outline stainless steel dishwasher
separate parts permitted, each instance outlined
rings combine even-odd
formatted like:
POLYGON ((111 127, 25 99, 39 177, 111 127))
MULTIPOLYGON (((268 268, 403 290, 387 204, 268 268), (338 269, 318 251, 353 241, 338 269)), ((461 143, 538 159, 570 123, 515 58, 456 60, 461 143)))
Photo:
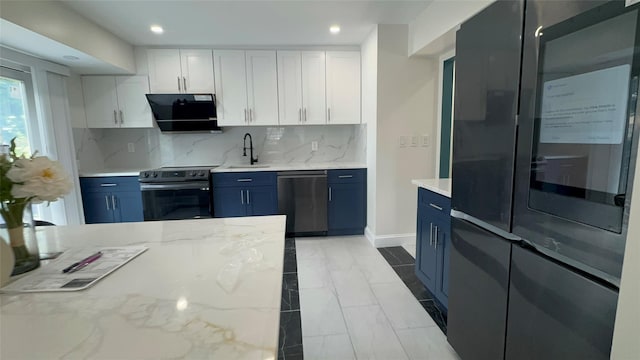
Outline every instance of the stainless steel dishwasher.
POLYGON ((327 174, 326 170, 320 171, 289 171, 279 172, 277 180, 278 190, 278 207, 281 214, 287 215, 286 226, 286 230, 287 234, 301 235, 326 235, 328 229, 327 218, 328 197, 327 174))

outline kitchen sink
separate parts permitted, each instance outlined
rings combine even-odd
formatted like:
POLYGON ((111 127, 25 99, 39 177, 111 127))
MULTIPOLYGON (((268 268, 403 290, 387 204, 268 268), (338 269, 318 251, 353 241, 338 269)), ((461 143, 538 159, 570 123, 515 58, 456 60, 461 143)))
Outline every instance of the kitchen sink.
POLYGON ((246 169, 253 168, 268 168, 271 166, 269 165, 232 165, 227 167, 230 169, 241 169, 248 168, 246 169))

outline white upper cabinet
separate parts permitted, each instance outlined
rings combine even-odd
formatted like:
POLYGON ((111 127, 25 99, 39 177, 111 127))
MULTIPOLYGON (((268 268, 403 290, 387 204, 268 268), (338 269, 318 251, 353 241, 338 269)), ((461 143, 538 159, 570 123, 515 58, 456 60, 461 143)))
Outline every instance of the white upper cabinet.
POLYGON ((249 115, 249 125, 278 125, 278 95, 276 55, 276 51, 246 51, 247 94, 249 115))
POLYGON ((152 93, 213 93, 215 88, 212 58, 212 54, 211 50, 201 49, 148 49, 147 54, 149 74, 150 89, 152 93))
POLYGON ((149 91, 148 77, 144 76, 82 76, 82 83, 87 123, 87 128, 118 128, 122 127, 137 128, 146 128, 154 126, 150 107, 145 96, 149 91))
POLYGON ((326 124, 325 81, 325 53, 321 51, 278 51, 278 90, 280 121, 280 125, 317 124, 326 124))
POLYGON ((328 51, 326 54, 326 70, 327 124, 361 124, 360 111, 360 53, 352 51, 328 51))
POLYGON ((325 52, 321 51, 305 51, 301 53, 302 67, 302 84, 303 106, 303 124, 327 124, 326 111, 325 52))
POLYGON ((245 126, 278 125, 278 107, 276 55, 275 51, 214 50, 214 65, 216 81, 216 93, 218 125, 223 126, 245 126))
POLYGON ((217 120, 219 126, 239 126, 248 125, 247 90, 245 56, 245 52, 241 50, 214 50, 214 65, 216 81, 216 102, 217 120))

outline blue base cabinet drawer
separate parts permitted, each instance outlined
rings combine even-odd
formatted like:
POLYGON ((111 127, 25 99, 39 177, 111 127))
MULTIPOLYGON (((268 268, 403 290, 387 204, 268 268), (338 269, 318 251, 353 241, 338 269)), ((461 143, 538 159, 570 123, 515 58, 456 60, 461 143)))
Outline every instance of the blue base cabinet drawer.
POLYGON ((251 216, 274 215, 278 214, 277 181, 277 174, 274 172, 247 172, 243 173, 214 173, 212 177, 213 201, 213 217, 217 218, 251 216))
POLYGON ((419 187, 418 196, 417 227, 416 236, 416 275, 430 292, 434 295, 437 301, 446 309, 448 302, 449 264, 451 224, 450 214, 450 199, 441 195, 419 187))
POLYGON ((366 169, 352 169, 344 170, 328 170, 329 201, 328 206, 328 235, 357 235, 364 234, 364 229, 366 225, 366 169))
POLYGON ((139 183, 137 177, 93 177, 91 178, 80 178, 81 189, 85 219, 85 223, 89 224, 100 223, 139 222, 144 221, 142 205, 142 198, 139 183))

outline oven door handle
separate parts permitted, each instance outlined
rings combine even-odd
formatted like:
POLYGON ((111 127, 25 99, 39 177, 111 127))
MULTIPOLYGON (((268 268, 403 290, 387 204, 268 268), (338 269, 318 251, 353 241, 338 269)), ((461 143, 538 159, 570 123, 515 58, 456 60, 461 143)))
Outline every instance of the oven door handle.
POLYGON ((210 190, 209 186, 205 183, 206 184, 198 183, 185 183, 181 184, 141 184, 140 187, 141 191, 162 190, 194 190, 208 191, 210 190))

